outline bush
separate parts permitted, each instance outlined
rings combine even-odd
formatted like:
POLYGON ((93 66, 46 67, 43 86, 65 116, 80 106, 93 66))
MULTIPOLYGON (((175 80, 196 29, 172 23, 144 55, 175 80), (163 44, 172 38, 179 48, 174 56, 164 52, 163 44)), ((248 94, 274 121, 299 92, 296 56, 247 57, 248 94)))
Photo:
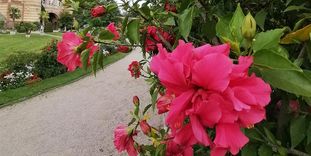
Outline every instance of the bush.
POLYGON ((19 22, 21 23, 16 23, 15 26, 16 31, 19 33, 25 33, 26 31, 26 29, 24 25, 24 22, 19 22))
POLYGON ((45 23, 44 32, 53 32, 53 24, 49 22, 47 23, 45 23))
POLYGON ((0 91, 4 91, 4 90, 17 88, 25 85, 27 80, 30 80, 34 78, 32 77, 36 77, 34 73, 33 74, 34 63, 38 57, 38 54, 22 52, 20 52, 16 54, 13 54, 7 58, 4 62, 6 65, 5 69, 6 71, 4 73, 0 74, 0 91))
POLYGON ((4 29, 4 26, 5 22, 0 20, 0 30, 4 29))
POLYGON ((43 49, 41 54, 38 59, 35 63, 34 66, 35 72, 40 78, 44 79, 56 76, 62 74, 66 72, 66 67, 61 64, 57 62, 57 40, 52 40, 51 43, 44 48, 43 49))

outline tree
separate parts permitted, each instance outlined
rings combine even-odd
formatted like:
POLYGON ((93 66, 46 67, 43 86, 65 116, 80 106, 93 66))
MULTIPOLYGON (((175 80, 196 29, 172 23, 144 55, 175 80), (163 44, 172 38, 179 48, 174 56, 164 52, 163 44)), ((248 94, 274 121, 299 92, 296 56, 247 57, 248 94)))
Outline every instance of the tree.
POLYGON ((12 18, 13 22, 13 29, 15 29, 15 20, 20 18, 21 16, 20 10, 19 9, 15 7, 11 7, 10 10, 10 18, 12 18))
POLYGON ((41 11, 40 14, 40 18, 42 22, 43 28, 44 31, 45 22, 49 19, 49 14, 45 11, 41 11))
POLYGON ((65 11, 60 14, 59 23, 61 28, 63 29, 67 28, 65 29, 71 29, 69 28, 73 27, 73 15, 68 12, 65 11))

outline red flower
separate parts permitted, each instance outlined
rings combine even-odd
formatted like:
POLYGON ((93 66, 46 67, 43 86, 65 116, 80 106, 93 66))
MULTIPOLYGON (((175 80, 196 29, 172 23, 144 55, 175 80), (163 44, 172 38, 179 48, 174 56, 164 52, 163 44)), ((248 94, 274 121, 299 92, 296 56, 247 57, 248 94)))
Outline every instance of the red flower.
POLYGON ((127 127, 123 125, 118 125, 114 131, 114 144, 116 149, 120 152, 124 151, 126 150, 129 156, 137 156, 137 150, 135 148, 134 144, 133 135, 136 135, 136 133, 130 132, 130 135, 128 131, 127 132, 127 127))
POLYGON ((144 134, 149 136, 151 132, 151 128, 150 125, 145 121, 147 120, 143 120, 139 122, 140 127, 141 129, 144 134))
POLYGON ((140 72, 141 68, 140 63, 137 61, 131 61, 133 62, 129 65, 128 69, 131 73, 131 76, 136 78, 140 78, 139 77, 141 74, 141 70, 140 72))
POLYGON ((155 51, 157 48, 156 44, 157 45, 159 43, 163 43, 159 36, 158 37, 157 31, 167 42, 172 43, 174 42, 174 38, 168 33, 154 26, 148 26, 147 29, 147 34, 145 42, 145 51, 149 52, 151 51, 155 51))
POLYGON ((114 33, 114 37, 113 40, 118 40, 120 37, 119 33, 116 28, 114 24, 114 22, 111 23, 106 27, 108 31, 110 31, 113 35, 114 33))
MULTIPOLYGON (((72 32, 67 32, 63 34, 62 41, 58 42, 57 47, 58 50, 57 61, 64 65, 68 68, 68 71, 73 71, 75 70, 77 66, 82 66, 81 60, 80 59, 80 55, 81 51, 78 51, 80 45, 81 46, 83 42, 83 41, 82 37, 72 32)), ((89 60, 93 55, 98 49, 98 48, 91 40, 86 46, 85 48, 90 50, 89 60)), ((90 34, 89 37, 91 37, 90 34)))
POLYGON ((128 46, 119 45, 117 49, 118 52, 126 53, 130 51, 128 50, 130 50, 128 46))
POLYGON ((169 105, 169 110, 166 119, 166 123, 173 133, 173 141, 180 146, 185 148, 196 144, 200 144, 206 146, 212 146, 211 156, 222 155, 229 151, 233 154, 237 154, 242 147, 248 142, 248 138, 243 134, 240 128, 251 127, 255 124, 265 119, 265 107, 270 101, 271 87, 260 78, 253 74, 249 76, 248 70, 253 61, 253 57, 247 57, 241 56, 236 64, 229 58, 230 46, 226 44, 216 46, 206 45, 196 48, 191 43, 187 43, 180 41, 178 46, 170 54, 163 48, 162 44, 158 44, 159 53, 152 58, 150 65, 151 71, 157 75, 161 83, 169 93, 175 95, 169 105), (207 128, 216 128, 216 138, 212 141, 207 132, 207 128), (189 121, 185 126, 185 120, 189 121))
POLYGON ((177 11, 176 6, 168 3, 169 2, 166 2, 164 7, 165 9, 165 11, 170 12, 175 12, 176 14, 177 11))
POLYGON ((92 17, 99 17, 103 15, 106 11, 106 8, 105 7, 101 5, 102 6, 95 6, 95 7, 91 9, 91 13, 92 17))
POLYGON ((160 97, 157 101, 157 104, 158 114, 161 114, 169 111, 169 108, 173 99, 174 99, 174 96, 171 94, 165 94, 165 95, 160 97))

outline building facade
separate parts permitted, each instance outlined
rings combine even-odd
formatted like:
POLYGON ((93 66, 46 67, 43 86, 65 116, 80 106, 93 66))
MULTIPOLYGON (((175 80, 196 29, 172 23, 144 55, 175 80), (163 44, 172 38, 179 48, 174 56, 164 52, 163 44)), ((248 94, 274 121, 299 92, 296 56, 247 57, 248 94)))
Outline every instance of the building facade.
POLYGON ((0 16, 5 19, 4 20, 8 26, 12 24, 9 23, 12 23, 12 19, 10 17, 10 8, 13 7, 19 8, 21 12, 21 18, 20 18, 15 21, 32 22, 40 22, 40 13, 42 9, 42 6, 49 14, 49 21, 52 23, 56 23, 60 13, 62 12, 63 8, 62 4, 60 0, 0 0, 0 16))

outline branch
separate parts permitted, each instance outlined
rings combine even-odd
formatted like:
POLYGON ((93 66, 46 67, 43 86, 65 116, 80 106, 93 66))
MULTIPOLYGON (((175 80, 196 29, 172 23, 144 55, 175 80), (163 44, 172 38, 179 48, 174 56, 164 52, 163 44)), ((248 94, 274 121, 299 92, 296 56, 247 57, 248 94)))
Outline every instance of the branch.
POLYGON ((157 29, 156 33, 161 40, 170 51, 174 50, 173 49, 171 44, 163 38, 163 37, 159 32, 157 29))

